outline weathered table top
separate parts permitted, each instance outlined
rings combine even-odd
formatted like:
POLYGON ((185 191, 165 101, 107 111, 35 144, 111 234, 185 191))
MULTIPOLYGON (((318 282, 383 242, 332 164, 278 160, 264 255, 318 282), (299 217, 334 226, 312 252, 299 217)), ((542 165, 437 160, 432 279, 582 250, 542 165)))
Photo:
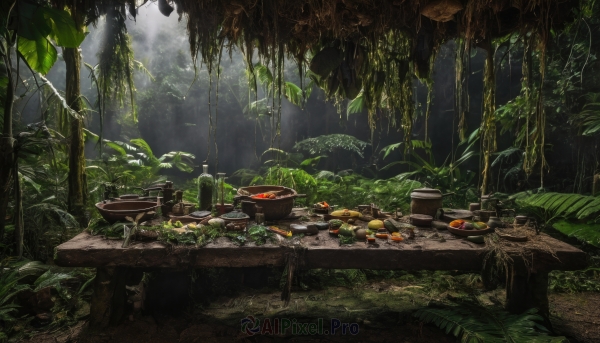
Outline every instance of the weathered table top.
MULTIPOLYGON (((295 254, 300 259, 302 268, 334 268, 428 270, 453 270, 476 271, 481 270, 486 245, 472 243, 443 230, 437 232, 445 241, 422 237, 397 243, 378 239, 378 244, 369 244, 362 242, 340 246, 338 238, 330 236, 326 230, 314 236, 308 236, 288 240, 275 234, 279 241, 256 246, 252 241, 243 246, 234 245, 228 238, 222 237, 202 247, 190 246, 168 246, 160 242, 134 242, 127 248, 121 248, 122 241, 106 239, 100 236, 93 236, 84 232, 57 247, 55 254, 55 263, 60 266, 79 267, 114 267, 118 266, 140 268, 180 268, 284 266, 290 253, 295 254)), ((585 268, 587 264, 587 254, 575 247, 541 233, 539 238, 555 251, 556 258, 547 253, 539 251, 535 252, 532 268, 542 270, 573 270, 585 268)), ((419 230, 423 234, 433 233, 435 229, 419 230)), ((526 243, 513 242, 515 246, 526 243)))

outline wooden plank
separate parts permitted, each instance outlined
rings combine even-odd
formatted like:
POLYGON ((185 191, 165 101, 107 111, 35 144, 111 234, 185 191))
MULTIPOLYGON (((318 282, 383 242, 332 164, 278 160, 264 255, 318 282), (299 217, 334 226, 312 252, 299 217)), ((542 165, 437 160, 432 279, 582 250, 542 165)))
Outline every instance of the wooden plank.
MULTIPOLYGON (((129 248, 121 248, 121 241, 110 240, 82 233, 69 241, 62 244, 56 248, 55 261, 57 265, 73 267, 113 267, 118 266, 139 268, 238 267, 283 266, 286 254, 292 249, 284 245, 270 243, 256 247, 252 242, 240 247, 235 245, 226 238, 220 238, 204 247, 170 246, 157 242, 134 242, 129 248)), ((442 270, 480 270, 485 246, 472 243, 444 231, 439 232, 446 242, 420 237, 414 240, 397 243, 381 241, 376 246, 361 242, 346 246, 340 246, 337 238, 331 237, 326 231, 321 231, 319 235, 302 237, 300 246, 304 249, 302 267, 307 268, 363 268, 367 269, 442 270)), ((536 254, 533 270, 572 270, 584 268, 587 264, 587 254, 565 243, 542 234, 541 238, 555 250, 558 260, 547 254, 536 254)), ((282 244, 290 245, 289 241, 282 244)))

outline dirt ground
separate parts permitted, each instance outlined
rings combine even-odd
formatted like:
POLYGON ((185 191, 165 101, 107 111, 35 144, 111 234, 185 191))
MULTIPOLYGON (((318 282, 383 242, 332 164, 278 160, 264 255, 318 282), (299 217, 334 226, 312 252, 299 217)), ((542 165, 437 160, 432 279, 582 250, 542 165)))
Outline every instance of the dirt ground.
MULTIPOLYGON (((51 332, 41 332, 21 341, 39 343, 88 342, 92 343, 111 342, 145 343, 152 342, 347 342, 457 342, 455 338, 431 325, 423 325, 410 315, 414 309, 424 306, 432 299, 431 294, 422 291, 421 286, 394 280, 369 282, 358 290, 341 287, 335 287, 293 293, 289 306, 284 308, 278 291, 270 289, 260 290, 249 290, 234 297, 221 297, 211 300, 210 304, 183 311, 167 313, 143 313, 132 314, 120 323, 99 332, 90 331, 85 320, 80 321, 76 325, 51 332), (325 329, 330 328, 331 318, 337 318, 343 323, 358 323, 358 333, 352 336, 348 331, 344 336, 339 330, 335 335, 249 335, 241 330, 241 320, 250 315, 259 318, 295 319, 299 323, 315 323, 322 317, 325 329)), ((579 293, 575 294, 552 294, 550 298, 552 322, 557 333, 568 337, 571 342, 591 343, 600 341, 600 293, 579 293)), ((486 293, 484 301, 496 302, 504 297, 503 289, 486 293)), ((436 298, 453 295, 452 289, 440 294, 435 294, 436 298)))
POLYGON ((600 342, 600 293, 587 292, 586 293, 564 294, 550 294, 550 301, 551 320, 555 330, 561 334, 566 336, 573 342, 583 342, 587 343, 600 342))

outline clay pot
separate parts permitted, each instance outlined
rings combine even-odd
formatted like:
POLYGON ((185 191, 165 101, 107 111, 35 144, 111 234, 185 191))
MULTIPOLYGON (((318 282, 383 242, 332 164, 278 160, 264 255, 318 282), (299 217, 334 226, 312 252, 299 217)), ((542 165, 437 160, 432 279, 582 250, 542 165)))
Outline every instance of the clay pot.
POLYGON ((436 214, 439 208, 442 208, 442 194, 439 190, 435 189, 427 188, 423 188, 419 189, 415 189, 411 194, 411 214, 419 214, 431 216, 433 218, 436 214))
POLYGON ((504 224, 500 218, 493 216, 491 217, 490 217, 487 223, 487 225, 488 227, 493 229, 496 228, 500 228, 504 226, 504 224))

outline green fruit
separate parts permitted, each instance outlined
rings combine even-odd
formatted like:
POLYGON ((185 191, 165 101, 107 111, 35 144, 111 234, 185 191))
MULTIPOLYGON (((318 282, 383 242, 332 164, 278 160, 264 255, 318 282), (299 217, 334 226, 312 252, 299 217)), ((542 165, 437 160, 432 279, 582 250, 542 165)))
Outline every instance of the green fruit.
POLYGON ((476 230, 482 230, 487 228, 487 225, 485 223, 481 222, 477 222, 473 223, 473 224, 476 230))
POLYGON ((481 244, 485 242, 483 236, 469 236, 465 238, 467 239, 467 240, 474 243, 481 244))
POLYGON ((354 235, 354 232, 351 226, 346 224, 344 224, 339 230, 339 235, 350 237, 354 235))

